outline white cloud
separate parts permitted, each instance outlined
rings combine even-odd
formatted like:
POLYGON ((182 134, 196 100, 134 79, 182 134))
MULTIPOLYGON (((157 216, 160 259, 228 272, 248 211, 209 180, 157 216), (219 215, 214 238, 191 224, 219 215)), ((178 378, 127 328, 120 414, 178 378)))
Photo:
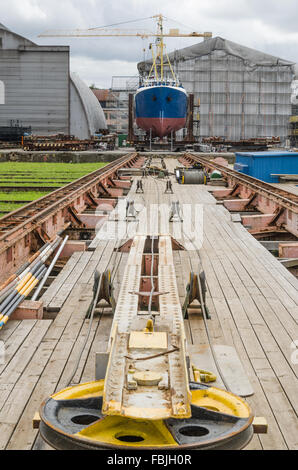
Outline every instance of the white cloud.
POLYGON ((130 76, 137 75, 138 71, 135 62, 129 62, 117 60, 107 61, 98 60, 87 58, 89 59, 78 57, 72 57, 70 63, 72 72, 76 72, 85 82, 89 86, 94 83, 99 88, 111 88, 112 75, 125 75, 130 76))
MULTIPOLYGON (((242 44, 298 63, 297 0, 236 0, 208 0, 208 2, 199 2, 195 0, 156 0, 68 0, 0 0, 1 22, 9 28, 39 44, 53 44, 70 45, 72 70, 77 71, 86 82, 101 83, 105 86, 110 85, 112 75, 128 75, 135 72, 137 62, 143 59, 143 48, 148 46, 150 40, 144 41, 137 38, 100 38, 96 39, 38 38, 38 34, 47 29, 70 29, 94 27, 129 21, 139 18, 146 18, 161 12, 167 17, 189 26, 189 31, 212 31, 214 36, 220 36, 242 44)), ((144 20, 139 22, 118 26, 118 28, 129 28, 138 31, 145 28, 155 30, 154 20, 144 20)), ((168 50, 178 49, 195 43, 194 39, 171 39, 167 41, 168 50)), ((168 20, 165 24, 166 29, 176 25, 168 20)), ((182 29, 187 29, 175 24, 182 29)))

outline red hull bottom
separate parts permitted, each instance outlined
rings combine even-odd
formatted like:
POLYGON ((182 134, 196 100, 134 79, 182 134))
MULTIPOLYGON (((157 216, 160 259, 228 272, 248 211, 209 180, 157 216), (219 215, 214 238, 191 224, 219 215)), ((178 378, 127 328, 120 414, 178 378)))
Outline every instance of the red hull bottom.
POLYGON ((170 134, 179 130, 185 126, 186 120, 185 118, 142 118, 138 117, 140 118, 136 118, 136 122, 137 126, 146 131, 150 131, 152 128, 152 136, 161 138, 170 134))

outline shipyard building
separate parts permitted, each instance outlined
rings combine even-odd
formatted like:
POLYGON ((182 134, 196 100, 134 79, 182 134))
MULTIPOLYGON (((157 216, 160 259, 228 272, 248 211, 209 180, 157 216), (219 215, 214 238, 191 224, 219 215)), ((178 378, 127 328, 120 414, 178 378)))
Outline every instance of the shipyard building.
POLYGON ((139 76, 112 76, 111 89, 99 89, 93 88, 93 92, 100 103, 104 113, 109 131, 115 133, 128 135, 128 109, 129 93, 135 93, 139 85, 139 76))
MULTIPOLYGON (((169 55, 170 61, 174 66, 178 76, 188 93, 194 94, 194 134, 203 138, 216 136, 223 137, 227 140, 236 141, 261 137, 280 137, 284 142, 289 135, 289 119, 291 115, 291 85, 295 75, 294 63, 243 46, 219 37, 215 37, 189 47, 175 51, 169 55)), ((148 73, 153 62, 149 60, 138 64, 140 74, 148 73)))
POLYGON ((106 129, 106 121, 100 104, 88 86, 75 74, 70 73, 69 66, 69 58, 70 52, 68 46, 40 46, 8 29, 0 23, 0 81, 1 85, 0 118, 0 127, 19 124, 25 127, 31 126, 33 135, 48 135, 62 133, 68 135, 73 135, 81 139, 88 139, 100 129, 106 129))

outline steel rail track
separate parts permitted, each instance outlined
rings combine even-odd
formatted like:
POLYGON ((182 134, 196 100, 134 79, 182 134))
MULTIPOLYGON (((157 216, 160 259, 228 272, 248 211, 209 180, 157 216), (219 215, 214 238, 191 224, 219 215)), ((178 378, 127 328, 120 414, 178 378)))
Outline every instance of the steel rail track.
POLYGON ((280 205, 298 214, 298 196, 286 191, 275 187, 269 183, 264 182, 253 177, 241 173, 235 170, 226 167, 218 163, 212 162, 205 157, 203 157, 191 154, 185 154, 183 158, 201 163, 208 168, 220 171, 225 176, 232 179, 237 182, 239 182, 253 191, 270 198, 280 205))
POLYGON ((123 166, 133 161, 138 157, 138 153, 132 153, 124 156, 111 163, 60 188, 30 203, 23 207, 12 212, 0 219, 0 243, 11 237, 15 232, 19 232, 19 230, 30 231, 51 215, 69 205, 82 194, 85 193, 102 180, 109 177, 123 166))

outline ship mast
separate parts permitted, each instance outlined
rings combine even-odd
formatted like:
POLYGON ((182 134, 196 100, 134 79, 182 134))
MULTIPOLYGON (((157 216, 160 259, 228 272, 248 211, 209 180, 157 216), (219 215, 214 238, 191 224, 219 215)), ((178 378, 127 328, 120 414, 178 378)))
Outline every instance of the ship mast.
MULTIPOLYGON (((151 43, 149 47, 152 51, 152 66, 149 74, 149 78, 154 68, 155 80, 163 82, 164 78, 164 60, 165 46, 163 38, 164 38, 163 25, 163 17, 162 13, 157 15, 153 16, 153 18, 157 18, 157 24, 156 55, 155 57, 151 43), (158 65, 159 67, 157 68, 157 62, 158 58, 160 63, 158 65), (158 68, 160 69, 160 73, 158 73, 158 68)), ((174 80, 177 84, 177 79, 174 72, 167 53, 166 52, 167 61, 174 80)))
POLYGON ((163 67, 163 57, 164 51, 163 32, 163 17, 161 14, 154 16, 158 18, 158 30, 157 34, 159 35, 156 42, 157 42, 158 52, 157 56, 161 57, 160 58, 160 69, 161 81, 163 81, 164 74, 163 67))

